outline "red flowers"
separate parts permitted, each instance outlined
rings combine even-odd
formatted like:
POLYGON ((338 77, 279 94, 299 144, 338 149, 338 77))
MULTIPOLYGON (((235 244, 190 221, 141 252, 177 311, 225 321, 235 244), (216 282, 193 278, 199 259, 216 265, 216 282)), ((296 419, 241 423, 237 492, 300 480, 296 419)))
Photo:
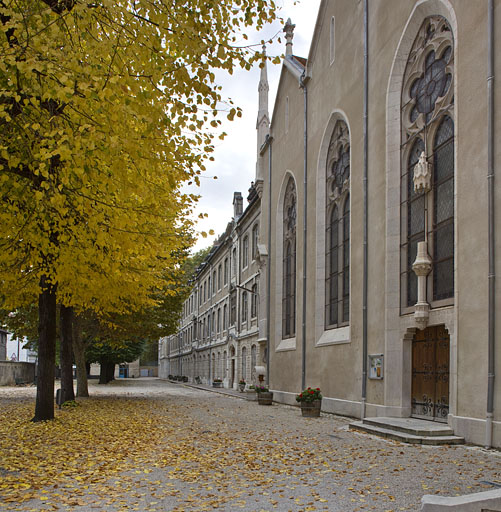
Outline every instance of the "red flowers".
POLYGON ((296 395, 296 401, 299 402, 312 402, 316 400, 321 400, 322 396, 319 388, 314 389, 310 387, 306 388, 308 389, 302 391, 300 394, 296 395))

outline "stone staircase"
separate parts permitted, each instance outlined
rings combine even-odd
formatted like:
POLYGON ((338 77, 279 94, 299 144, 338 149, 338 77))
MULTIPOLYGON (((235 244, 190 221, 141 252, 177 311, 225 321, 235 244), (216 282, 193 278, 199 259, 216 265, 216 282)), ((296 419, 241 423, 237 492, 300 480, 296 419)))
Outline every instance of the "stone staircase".
POLYGON ((350 429, 365 432, 398 441, 412 444, 435 445, 441 445, 464 444, 464 438, 455 435, 452 429, 446 424, 412 418, 373 417, 354 422, 349 425, 350 429))

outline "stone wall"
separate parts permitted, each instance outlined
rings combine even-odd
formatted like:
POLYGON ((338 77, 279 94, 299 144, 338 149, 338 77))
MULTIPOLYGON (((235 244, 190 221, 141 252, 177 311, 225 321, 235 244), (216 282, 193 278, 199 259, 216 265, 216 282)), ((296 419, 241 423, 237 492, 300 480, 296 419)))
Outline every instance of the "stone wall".
POLYGON ((35 376, 35 363, 22 362, 0 361, 0 386, 8 386, 16 384, 16 378, 19 382, 28 383, 33 383, 35 376))

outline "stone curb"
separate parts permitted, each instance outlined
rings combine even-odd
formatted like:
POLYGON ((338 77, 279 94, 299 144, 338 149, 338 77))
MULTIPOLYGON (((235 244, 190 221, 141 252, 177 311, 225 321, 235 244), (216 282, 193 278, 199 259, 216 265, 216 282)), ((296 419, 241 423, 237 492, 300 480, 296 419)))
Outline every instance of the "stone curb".
POLYGON ((443 497, 432 495, 424 495, 422 498, 421 512, 445 512, 449 511, 460 512, 490 512, 501 511, 501 488, 493 490, 456 497, 443 497))

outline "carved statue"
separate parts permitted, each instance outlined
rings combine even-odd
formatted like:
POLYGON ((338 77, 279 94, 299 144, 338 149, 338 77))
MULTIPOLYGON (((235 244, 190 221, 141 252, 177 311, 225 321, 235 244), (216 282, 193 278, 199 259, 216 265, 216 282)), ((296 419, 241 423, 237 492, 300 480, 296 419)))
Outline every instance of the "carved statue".
POLYGON ((416 193, 422 192, 426 193, 431 190, 431 183, 432 175, 431 164, 427 162, 426 156, 424 150, 420 156, 417 164, 415 165, 414 170, 413 183, 414 181, 414 189, 416 193))

